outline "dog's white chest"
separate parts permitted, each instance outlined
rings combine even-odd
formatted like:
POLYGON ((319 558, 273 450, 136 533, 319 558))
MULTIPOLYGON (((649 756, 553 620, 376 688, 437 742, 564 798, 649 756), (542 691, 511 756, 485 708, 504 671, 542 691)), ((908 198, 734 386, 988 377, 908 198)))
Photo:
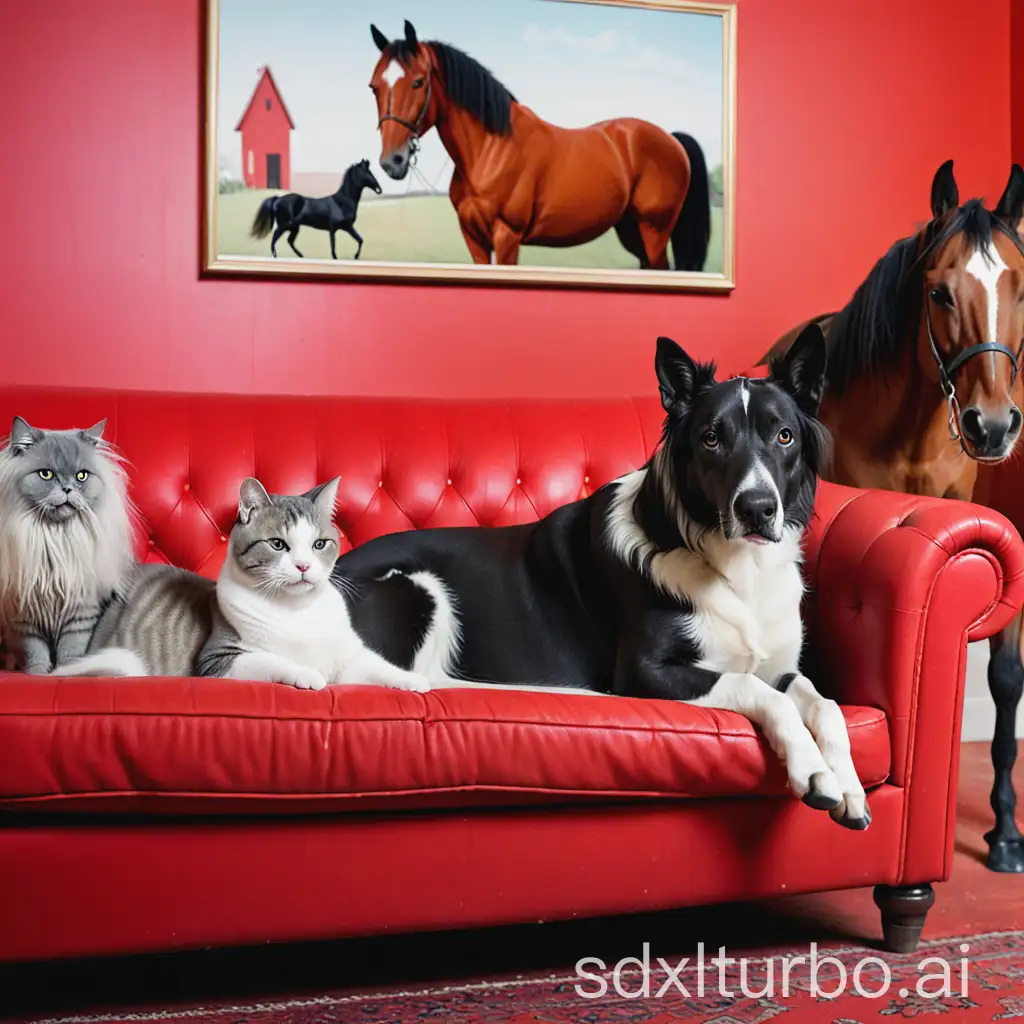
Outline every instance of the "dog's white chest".
POLYGON ((803 590, 798 561, 799 547, 798 538, 786 538, 779 544, 765 549, 732 545, 725 558, 704 560, 680 551, 656 557, 652 568, 670 589, 693 606, 694 614, 685 618, 684 626, 701 648, 700 666, 714 671, 759 674, 761 667, 792 659, 799 650, 802 638, 800 607, 803 590))

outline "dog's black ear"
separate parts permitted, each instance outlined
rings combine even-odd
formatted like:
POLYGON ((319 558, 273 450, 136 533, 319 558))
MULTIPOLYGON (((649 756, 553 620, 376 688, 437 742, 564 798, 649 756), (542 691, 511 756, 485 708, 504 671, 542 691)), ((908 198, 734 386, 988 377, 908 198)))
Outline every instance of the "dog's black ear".
POLYGON ((390 42, 386 36, 373 24, 370 25, 373 40, 382 53, 390 44, 390 42))
POLYGON ((934 176, 931 191, 931 208, 933 217, 937 219, 949 212, 958 208, 959 204, 959 194, 953 171, 953 160, 949 159, 941 165, 934 176))
POLYGON ((1024 213, 1024 171, 1019 164, 1014 163, 1012 167, 1008 182, 994 212, 996 216, 1003 220, 1016 231, 1024 213))
POLYGON ((772 362, 770 378, 780 384, 795 400, 803 412, 810 416, 816 416, 824 391, 826 380, 827 351, 824 335, 819 325, 812 322, 803 329, 785 355, 772 362))
POLYGON ((415 29, 410 21, 406 20, 404 24, 405 39, 411 50, 414 52, 418 49, 418 41, 415 29))
POLYGON ((715 364, 698 364, 673 340, 664 336, 658 338, 655 364, 662 404, 666 412, 683 409, 690 405, 698 394, 714 385, 715 364))

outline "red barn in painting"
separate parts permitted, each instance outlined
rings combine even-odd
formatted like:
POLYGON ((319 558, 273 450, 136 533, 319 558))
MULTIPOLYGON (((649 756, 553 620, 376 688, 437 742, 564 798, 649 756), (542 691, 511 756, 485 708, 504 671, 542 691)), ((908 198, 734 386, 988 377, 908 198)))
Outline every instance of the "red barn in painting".
POLYGON ((290 133, 295 127, 269 68, 263 66, 254 92, 234 130, 241 132, 243 180, 247 188, 290 189, 290 133))

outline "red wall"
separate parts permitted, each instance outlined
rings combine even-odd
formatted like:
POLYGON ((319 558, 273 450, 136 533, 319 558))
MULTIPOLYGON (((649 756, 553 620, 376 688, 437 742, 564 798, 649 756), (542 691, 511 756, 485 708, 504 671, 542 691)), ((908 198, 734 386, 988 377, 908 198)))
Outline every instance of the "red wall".
POLYGON ((42 0, 1 5, 0 60, 7 82, 0 177, 5 263, 0 275, 0 379, 18 382, 205 390, 494 396, 605 395, 651 391, 654 337, 664 332, 729 370, 741 369, 800 318, 841 304, 887 245, 926 216, 930 178, 943 158, 955 156, 962 195, 998 196, 1007 176, 1011 149, 1009 0, 862 0, 845 4, 808 0, 740 0, 739 11, 738 287, 732 296, 568 292, 199 279, 202 53, 200 0, 42 0))

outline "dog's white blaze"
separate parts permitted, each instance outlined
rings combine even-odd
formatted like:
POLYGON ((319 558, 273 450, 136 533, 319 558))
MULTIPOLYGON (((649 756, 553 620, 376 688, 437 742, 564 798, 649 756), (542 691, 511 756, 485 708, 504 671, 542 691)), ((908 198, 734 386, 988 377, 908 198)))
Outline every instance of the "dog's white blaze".
POLYGON ((737 535, 740 531, 740 526, 736 518, 734 509, 737 499, 747 491, 762 489, 767 490, 774 495, 776 510, 772 525, 773 533, 777 536, 781 534, 784 518, 784 513, 781 496, 775 481, 760 459, 755 459, 752 467, 740 482, 733 497, 730 511, 733 530, 737 535))
POLYGON ((749 404, 750 396, 749 387, 746 380, 744 378, 740 383, 740 394, 745 416, 749 413, 749 404))
MULTIPOLYGON (((999 304, 998 283, 1003 272, 1008 269, 996 247, 990 243, 984 250, 976 247, 965 267, 965 272, 974 277, 983 287, 986 295, 988 336, 981 341, 998 342, 998 308, 999 304)), ((991 352, 989 356, 995 373, 995 361, 997 353, 991 352)))
POLYGON ((406 72, 401 63, 397 59, 392 59, 382 74, 382 79, 388 85, 389 90, 393 88, 396 83, 405 76, 406 72))

